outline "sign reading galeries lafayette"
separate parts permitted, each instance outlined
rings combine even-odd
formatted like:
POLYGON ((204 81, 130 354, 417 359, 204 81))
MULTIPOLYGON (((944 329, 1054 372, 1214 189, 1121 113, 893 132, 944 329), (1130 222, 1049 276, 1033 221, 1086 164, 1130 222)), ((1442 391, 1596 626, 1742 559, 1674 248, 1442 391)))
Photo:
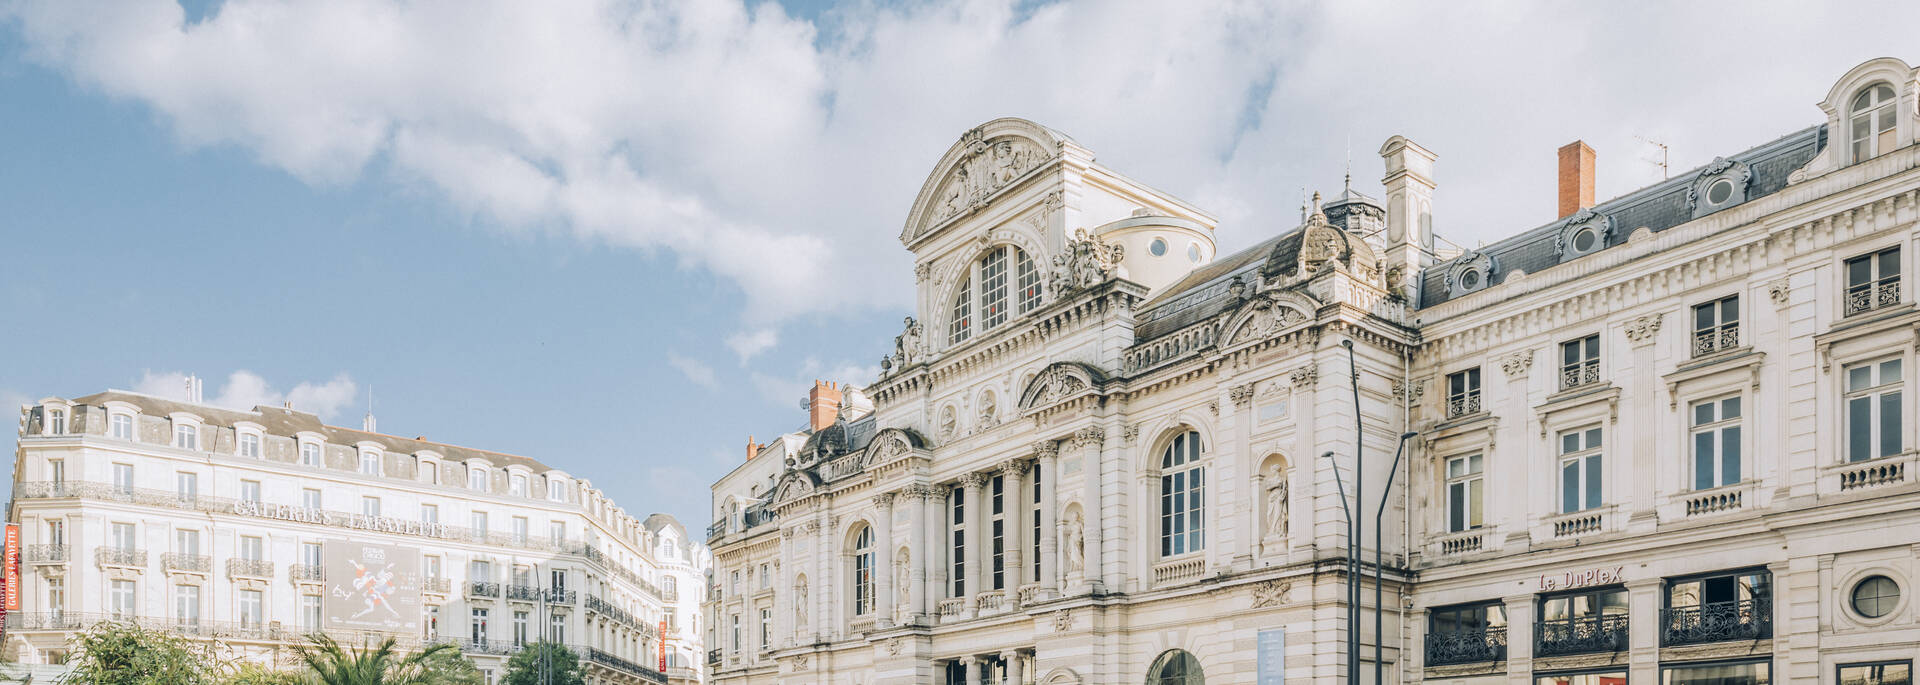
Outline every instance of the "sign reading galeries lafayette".
POLYGON ((240 501, 233 505, 232 514, 260 517, 302 523, 334 526, 361 530, 423 536, 446 539, 466 539, 470 534, 467 528, 428 522, 340 513, 294 506, 253 501, 240 501))
POLYGON ((1623 566, 1595 568, 1577 571, 1571 571, 1555 574, 1541 574, 1540 579, 1540 590, 1544 592, 1614 584, 1624 581, 1623 566))

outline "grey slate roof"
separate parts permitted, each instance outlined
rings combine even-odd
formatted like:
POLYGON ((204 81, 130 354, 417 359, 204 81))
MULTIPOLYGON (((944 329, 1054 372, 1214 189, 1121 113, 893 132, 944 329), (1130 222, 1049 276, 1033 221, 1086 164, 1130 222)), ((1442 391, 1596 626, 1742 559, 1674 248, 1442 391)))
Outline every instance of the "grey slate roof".
MULTIPOLYGON (((1602 250, 1625 243, 1630 233, 1643 226, 1657 233, 1694 219, 1687 201, 1687 192, 1705 165, 1592 207, 1595 212, 1613 217, 1613 230, 1602 250)), ((1748 184, 1747 202, 1783 190, 1791 173, 1808 162, 1826 142, 1825 126, 1814 126, 1728 157, 1747 164, 1754 173, 1748 184)), ((1557 220, 1477 249, 1493 257, 1496 272, 1489 274, 1488 285, 1498 285, 1515 269, 1533 274, 1561 263, 1555 243, 1563 220, 1557 220)), ((1421 274, 1421 308, 1432 307, 1450 299, 1444 279, 1446 262, 1427 267, 1421 274)))
POLYGON ((1291 242, 1291 251, 1297 253, 1302 230, 1298 227, 1200 267, 1165 289, 1141 307, 1136 318, 1135 338, 1139 341, 1147 341, 1181 329, 1217 315, 1231 303, 1227 286, 1238 275, 1250 288, 1259 278, 1259 273, 1270 253, 1284 242, 1291 242))

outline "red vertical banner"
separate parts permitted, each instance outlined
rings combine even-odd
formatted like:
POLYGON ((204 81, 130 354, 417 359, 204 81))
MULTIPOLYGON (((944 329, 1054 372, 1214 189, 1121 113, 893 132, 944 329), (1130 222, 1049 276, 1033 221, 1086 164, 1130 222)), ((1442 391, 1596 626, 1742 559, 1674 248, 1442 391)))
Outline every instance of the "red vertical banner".
POLYGON ((658 633, 660 637, 658 651, 658 670, 665 672, 667 669, 666 646, 667 636, 667 623, 661 620, 658 624, 658 633))
POLYGON ((5 526, 4 543, 4 604, 0 606, 0 636, 4 635, 5 620, 9 613, 20 611, 20 597, 19 593, 20 579, 19 567, 20 545, 19 525, 10 523, 5 526))

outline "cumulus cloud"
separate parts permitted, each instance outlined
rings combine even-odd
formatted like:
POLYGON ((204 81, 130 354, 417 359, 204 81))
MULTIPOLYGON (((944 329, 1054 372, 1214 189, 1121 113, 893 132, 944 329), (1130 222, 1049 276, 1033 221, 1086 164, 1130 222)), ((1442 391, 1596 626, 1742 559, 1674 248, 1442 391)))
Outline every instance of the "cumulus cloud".
POLYGON ((717 389, 719 385, 715 372, 710 366, 698 360, 675 353, 668 353, 668 365, 696 384, 709 389, 717 389))
POLYGON ((761 397, 775 406, 786 407, 801 407, 816 380, 848 384, 854 387, 865 387, 878 377, 879 370, 877 366, 846 363, 826 364, 815 358, 808 358, 803 361, 794 374, 778 374, 756 371, 749 374, 753 386, 761 397))
MULTIPOLYGON (((235 370, 216 391, 208 394, 203 381, 203 398, 207 404, 228 409, 246 411, 258 406, 274 406, 289 404, 297 410, 314 414, 325 420, 334 420, 356 400, 358 392, 356 383, 344 373, 324 382, 302 382, 284 392, 274 389, 262 376, 246 370, 235 370)), ((175 371, 155 372, 147 369, 131 389, 136 392, 183 401, 188 401, 187 374, 175 371)))
MULTIPOLYGON (((931 165, 960 132, 996 116, 1027 116, 1072 135, 1120 171, 1200 204, 1222 218, 1222 247, 1241 247, 1294 224, 1302 186, 1336 192, 1350 150, 1359 187, 1376 187, 1381 165, 1372 153, 1388 135, 1405 134, 1441 154, 1435 221, 1440 231, 1462 242, 1493 239, 1552 219, 1553 149, 1578 137, 1600 149, 1600 195, 1618 194, 1657 177, 1635 135, 1668 142, 1675 172, 1819 121, 1812 103, 1853 63, 1908 47, 1920 7, 1907 3, 1820 5, 1784 2, 1725 4, 1280 4, 1246 0, 1106 4, 1090 0, 864 3, 828 11, 822 25, 788 16, 777 3, 734 0, 587 0, 541 4, 502 0, 227 0, 214 16, 189 24, 174 1, 127 2, 108 12, 62 0, 0 0, 0 20, 18 34, 25 56, 106 94, 150 106, 189 144, 239 146, 266 164, 318 185, 350 183, 374 172, 412 183, 505 231, 559 231, 588 242, 660 250, 738 285, 747 303, 740 315, 774 325, 789 316, 912 306, 908 284, 907 256, 893 238, 931 165), (1767 46, 1765 60, 1730 59, 1725 41, 1698 41, 1698 35, 1740 36, 1740 44, 1767 46)), ((743 334, 733 351, 749 360, 759 339, 743 334)))
POLYGON ((736 354, 743 365, 754 357, 776 345, 778 341, 777 330, 770 328, 760 328, 755 330, 739 332, 727 338, 726 345, 736 354))

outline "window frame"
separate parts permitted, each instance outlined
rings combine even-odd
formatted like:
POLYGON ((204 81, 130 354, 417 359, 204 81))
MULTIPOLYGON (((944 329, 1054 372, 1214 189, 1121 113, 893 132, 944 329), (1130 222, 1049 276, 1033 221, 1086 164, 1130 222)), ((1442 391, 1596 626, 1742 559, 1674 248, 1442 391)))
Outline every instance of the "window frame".
POLYGON ((1563 391, 1598 384, 1601 379, 1601 360, 1604 353, 1599 333, 1594 333, 1561 342, 1557 347, 1560 353, 1559 376, 1559 389, 1563 391))
POLYGON ((1844 676, 1845 671, 1850 668, 1867 668, 1902 665, 1907 668, 1907 683, 1911 683, 1913 678, 1913 659, 1892 659, 1857 662, 1835 663, 1836 684, 1845 683, 1844 676))
POLYGON ((1044 276, 1037 260, 1023 246, 1012 243, 998 243, 979 252, 969 260, 959 276, 959 284, 946 300, 948 346, 959 345, 1011 322, 1039 308, 1044 298, 1044 276))
POLYGON ((132 441, 137 439, 138 432, 134 415, 128 412, 120 411, 109 411, 109 436, 116 439, 132 441))
POLYGON ((1841 406, 1839 414, 1841 442, 1840 456, 1842 464, 1854 464, 1901 455, 1908 449, 1905 391, 1908 361, 1903 351, 1891 355, 1869 356, 1857 361, 1841 364, 1839 377, 1841 406), (1867 400, 1867 436, 1871 444, 1865 447, 1866 456, 1855 459, 1856 447, 1854 431, 1856 400, 1867 400), (1888 395, 1893 395, 1897 406, 1892 413, 1894 424, 1890 429, 1899 442, 1891 452, 1887 451, 1888 431, 1886 405, 1888 395), (1860 388, 1853 387, 1853 371, 1860 368, 1867 368, 1870 374, 1868 381, 1871 385, 1860 388), (1883 380, 1888 362, 1898 366, 1894 381, 1883 380))
POLYGON ((1556 432, 1556 489, 1559 502, 1558 515, 1595 511, 1604 507, 1607 500, 1604 426, 1594 424, 1556 432), (1567 501, 1568 465, 1574 466, 1573 476, 1575 483, 1574 502, 1567 501), (1573 439, 1572 447, 1567 441, 1573 439))
POLYGON ((1482 390, 1483 388, 1482 367, 1474 366, 1446 374, 1444 378, 1447 385, 1447 418, 1451 419, 1474 415, 1484 411, 1482 390))
POLYGON ((1692 305, 1689 310, 1692 315, 1692 332, 1690 340, 1691 358, 1699 358, 1737 348, 1740 344, 1741 324, 1741 296, 1737 293, 1692 305), (1702 315, 1705 311, 1711 318, 1711 322, 1703 324, 1702 315), (1731 319, 1726 318, 1728 306, 1734 310, 1731 319))
POLYGON ((1486 456, 1481 451, 1447 457, 1441 461, 1441 482, 1443 490, 1447 533, 1452 534, 1485 529, 1485 502, 1486 456), (1456 493, 1467 502, 1459 507, 1455 507, 1456 493), (1459 524, 1455 523, 1455 508, 1460 508, 1459 524), (1454 463, 1463 464, 1462 468, 1457 474, 1453 468, 1454 463))
POLYGON ((1177 559, 1205 553, 1207 540, 1207 476, 1211 463, 1204 436, 1192 426, 1182 426, 1160 446, 1152 473, 1157 483, 1158 558, 1164 560, 1177 559))
POLYGON ((1898 143, 1899 90, 1888 81, 1875 81, 1856 89, 1848 99, 1846 113, 1848 149, 1854 163, 1870 160, 1890 152, 1898 143), (1891 94, 1884 100, 1877 99, 1881 88, 1891 94), (1876 127, 1876 120, 1885 120, 1876 127), (1863 107, 1861 101, 1862 97, 1867 100, 1863 107), (1884 149, 1880 148, 1883 142, 1888 146, 1884 149))
POLYGON ((862 525, 854 535, 852 545, 850 578, 853 584, 852 591, 854 616, 867 616, 877 613, 877 599, 874 594, 875 535, 873 525, 862 525))
POLYGON ((1713 661, 1709 662, 1661 663, 1658 672, 1659 682, 1663 685, 1671 682, 1670 674, 1675 671, 1689 669, 1723 666, 1746 665, 1755 665, 1763 667, 1766 671, 1766 682, 1771 683, 1775 682, 1771 658, 1755 659, 1746 659, 1713 661))
POLYGON ((948 556, 951 567, 948 588, 950 598, 966 597, 965 559, 966 555, 966 506, 963 487, 955 486, 948 490, 947 519, 950 540, 948 548, 948 556))
POLYGON ((1904 243, 1895 243, 1841 258, 1839 277, 1843 287, 1842 318, 1866 314, 1904 303, 1904 243), (1856 264, 1865 264, 1864 280, 1857 280, 1853 272, 1856 264), (1890 275, 1887 266, 1888 260, 1894 262, 1890 275))
POLYGON ((1683 419, 1687 425, 1686 458, 1682 483, 1688 492, 1697 492, 1736 485, 1747 480, 1751 469, 1746 441, 1749 433, 1743 427, 1749 413, 1744 392, 1709 394, 1687 401, 1683 419), (1702 438, 1706 438, 1712 449, 1708 458, 1712 476, 1703 487, 1701 480, 1702 455, 1700 451, 1702 438), (1734 403, 1739 415, 1729 418, 1726 409, 1728 402, 1734 403), (1711 419, 1702 422, 1701 408, 1712 408, 1711 419), (1728 478, 1728 456, 1733 455, 1733 479, 1728 478))

